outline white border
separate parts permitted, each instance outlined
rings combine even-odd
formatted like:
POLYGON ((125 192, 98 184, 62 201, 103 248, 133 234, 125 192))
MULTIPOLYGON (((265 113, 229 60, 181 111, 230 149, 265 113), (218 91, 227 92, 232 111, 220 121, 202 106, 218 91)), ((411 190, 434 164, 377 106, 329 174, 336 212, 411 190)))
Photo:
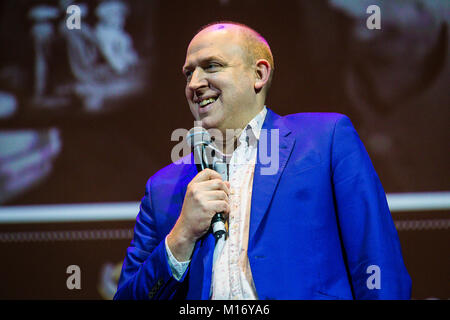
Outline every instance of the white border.
MULTIPOLYGON (((0 208, 0 224, 29 223, 77 222, 135 220, 139 210, 140 202, 121 202, 119 203, 94 203, 54 205, 5 206, 0 208)), ((450 210, 450 191, 442 192, 412 193, 399 193, 387 194, 387 199, 391 212, 432 211, 441 211, 450 210)))

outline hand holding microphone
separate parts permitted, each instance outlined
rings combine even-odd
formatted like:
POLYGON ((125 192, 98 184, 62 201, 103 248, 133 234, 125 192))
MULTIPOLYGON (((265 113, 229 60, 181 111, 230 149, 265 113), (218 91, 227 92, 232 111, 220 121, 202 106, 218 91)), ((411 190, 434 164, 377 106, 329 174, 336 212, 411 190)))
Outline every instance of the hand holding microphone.
MULTIPOLYGON (((195 164, 197 164, 197 168, 199 172, 207 168, 212 169, 219 173, 224 181, 228 181, 228 173, 227 164, 224 162, 214 158, 215 147, 213 145, 211 137, 207 130, 202 127, 194 127, 188 132, 187 137, 188 144, 193 148, 195 164)), ((225 219, 223 212, 217 212, 211 220, 211 225, 213 233, 217 240, 226 234, 225 219)))
MULTIPOLYGON (((227 218, 230 211, 229 201, 230 189, 230 185, 228 181, 224 181, 221 175, 217 172, 208 168, 206 163, 202 160, 204 153, 203 147, 208 140, 209 135, 204 137, 204 132, 195 136, 195 141, 191 141, 194 148, 194 157, 200 157, 201 163, 198 163, 202 169, 192 180, 188 185, 181 212, 179 217, 175 225, 169 234, 167 239, 169 247, 172 253, 178 261, 185 261, 189 259, 194 247, 196 241, 206 233, 210 229, 212 222, 223 221, 218 224, 219 228, 213 226, 213 232, 218 235, 225 232, 223 222, 227 218), (221 214, 223 220, 216 216, 217 212, 221 214), (201 139, 206 137, 206 141, 201 139), (219 226, 223 224, 223 229, 219 226)), ((207 133, 205 129, 201 128, 202 129, 207 133)))

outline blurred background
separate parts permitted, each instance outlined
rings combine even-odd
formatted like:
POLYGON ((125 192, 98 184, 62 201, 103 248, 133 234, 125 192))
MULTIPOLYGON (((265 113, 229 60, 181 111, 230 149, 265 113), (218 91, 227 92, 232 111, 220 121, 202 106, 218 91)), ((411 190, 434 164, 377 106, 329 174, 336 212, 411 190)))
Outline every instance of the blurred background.
POLYGON ((450 2, 446 0, 373 1, 359 0, 288 0, 281 2, 257 0, 206 0, 192 1, 170 0, 107 0, 79 1, 2 0, 0 6, 0 250, 2 257, 0 299, 111 299, 115 291, 120 268, 133 234, 134 221, 147 179, 158 170, 171 162, 171 150, 179 141, 171 141, 172 131, 178 128, 192 128, 193 122, 184 94, 185 81, 181 71, 188 42, 202 25, 219 20, 231 20, 247 24, 262 34, 271 46, 277 68, 266 105, 281 115, 300 112, 340 112, 350 117, 368 151, 384 187, 401 242, 406 265, 413 281, 412 299, 449 299, 450 244, 449 99, 450 70, 449 63, 449 38, 450 2), (81 271, 81 289, 68 289, 69 265, 78 265, 81 271), (374 3, 380 7, 380 29, 368 29, 368 7, 374 3), (76 5, 80 28, 70 28, 76 21, 69 6, 76 5))

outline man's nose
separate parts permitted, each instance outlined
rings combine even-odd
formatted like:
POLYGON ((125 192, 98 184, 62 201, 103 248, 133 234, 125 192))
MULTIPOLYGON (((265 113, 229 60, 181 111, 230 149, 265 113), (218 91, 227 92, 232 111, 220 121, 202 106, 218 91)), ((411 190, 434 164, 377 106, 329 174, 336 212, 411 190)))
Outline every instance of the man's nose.
POLYGON ((193 72, 191 76, 191 78, 188 85, 191 90, 196 90, 204 86, 207 86, 207 82, 204 71, 199 68, 196 68, 193 72))

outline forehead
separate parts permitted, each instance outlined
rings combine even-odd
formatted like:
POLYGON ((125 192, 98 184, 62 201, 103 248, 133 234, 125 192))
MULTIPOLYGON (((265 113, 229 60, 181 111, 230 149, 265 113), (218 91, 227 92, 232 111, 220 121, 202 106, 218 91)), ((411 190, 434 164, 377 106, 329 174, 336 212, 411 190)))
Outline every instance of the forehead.
POLYGON ((186 56, 185 67, 196 63, 200 60, 206 59, 213 57, 221 58, 223 60, 233 60, 242 58, 244 51, 242 44, 242 38, 239 32, 239 30, 231 28, 213 29, 207 28, 196 35, 191 41, 188 47, 186 56))

